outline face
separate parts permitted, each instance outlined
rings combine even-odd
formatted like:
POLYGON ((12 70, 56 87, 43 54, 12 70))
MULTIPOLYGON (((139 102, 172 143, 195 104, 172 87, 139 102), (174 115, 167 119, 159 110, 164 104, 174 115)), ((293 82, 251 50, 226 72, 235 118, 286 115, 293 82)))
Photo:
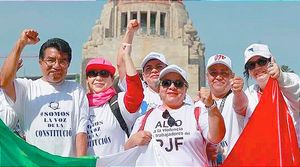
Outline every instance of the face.
POLYGON ((246 67, 248 70, 249 74, 256 82, 260 84, 262 83, 266 83, 269 77, 267 70, 267 66, 269 62, 269 60, 261 56, 254 56, 246 63, 246 67))
POLYGON ((171 108, 175 109, 181 107, 186 94, 187 88, 186 82, 184 80, 178 73, 167 73, 161 80, 159 86, 159 94, 163 102, 163 104, 171 108))
POLYGON ((159 75, 160 71, 166 67, 166 64, 165 64, 160 61, 156 59, 155 59, 148 61, 145 65, 143 69, 143 78, 146 83, 153 89, 155 87, 158 80, 159 75))
POLYGON ((108 71, 104 70, 92 70, 88 72, 87 73, 87 79, 86 77, 87 82, 90 92, 94 93, 98 93, 103 92, 103 91, 108 89, 109 88, 113 85, 113 78, 111 74, 108 71))
POLYGON ((53 48, 47 48, 44 52, 44 58, 39 60, 39 63, 42 70, 44 80, 50 83, 59 83, 63 81, 67 73, 67 72, 69 65, 68 58, 67 54, 60 52, 57 49, 53 48))
POLYGON ((231 87, 230 84, 230 79, 233 78, 234 75, 230 69, 226 66, 222 64, 215 64, 208 68, 207 73, 207 78, 208 84, 212 92, 215 96, 224 95, 229 91, 231 87))

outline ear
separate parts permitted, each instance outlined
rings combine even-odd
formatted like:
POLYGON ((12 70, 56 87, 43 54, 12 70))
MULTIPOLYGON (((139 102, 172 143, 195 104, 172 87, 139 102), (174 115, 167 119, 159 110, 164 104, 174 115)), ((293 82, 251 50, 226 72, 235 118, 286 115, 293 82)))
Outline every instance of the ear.
POLYGON ((144 82, 145 80, 145 75, 143 71, 142 73, 142 78, 144 82))

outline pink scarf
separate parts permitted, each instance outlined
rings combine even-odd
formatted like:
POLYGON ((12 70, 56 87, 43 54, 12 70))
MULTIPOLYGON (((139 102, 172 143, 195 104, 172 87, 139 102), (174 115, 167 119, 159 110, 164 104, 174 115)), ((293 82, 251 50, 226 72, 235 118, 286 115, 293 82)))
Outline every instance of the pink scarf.
POLYGON ((101 106, 107 102, 115 95, 116 95, 116 92, 114 88, 112 87, 110 87, 110 88, 102 92, 98 93, 88 93, 87 96, 89 104, 90 107, 97 106, 101 106))

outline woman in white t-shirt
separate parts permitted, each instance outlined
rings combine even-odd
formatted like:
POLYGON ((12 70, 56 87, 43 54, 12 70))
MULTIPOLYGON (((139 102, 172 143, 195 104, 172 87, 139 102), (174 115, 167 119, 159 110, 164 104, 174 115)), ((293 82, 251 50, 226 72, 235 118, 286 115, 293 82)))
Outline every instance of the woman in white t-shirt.
POLYGON ((89 61, 86 67, 86 79, 89 91, 87 95, 89 103, 89 115, 87 131, 88 131, 88 155, 102 156, 115 153, 121 151, 126 140, 126 133, 128 136, 135 121, 139 114, 138 112, 143 98, 143 90, 141 81, 130 56, 131 48, 131 44, 123 44, 122 49, 124 53, 124 60, 126 68, 126 72, 127 92, 122 92, 117 94, 113 86, 113 83, 115 71, 115 67, 107 60, 103 58, 94 58, 89 61), (113 112, 120 114, 117 117, 113 112), (123 122, 119 120, 120 118, 124 121, 123 122), (115 107, 117 103, 118 107, 115 107))
POLYGON ((205 149, 207 140, 213 143, 219 143, 225 135, 225 129, 224 120, 215 104, 209 91, 203 92, 200 93, 200 97, 203 102, 197 110, 193 105, 183 102, 188 88, 187 75, 185 71, 176 65, 170 65, 162 70, 159 76, 159 94, 163 104, 154 108, 138 119, 135 124, 131 136, 125 145, 125 150, 140 145, 148 145, 148 146, 145 152, 141 154, 137 160, 136 165, 148 165, 152 166, 156 165, 171 166, 207 166, 208 162, 205 149))
POLYGON ((245 69, 244 74, 247 81, 250 76, 256 83, 247 88, 245 92, 248 98, 249 102, 245 118, 245 123, 246 125, 255 109, 258 103, 269 78, 270 77, 277 80, 280 88, 288 107, 290 113, 293 119, 296 130, 298 141, 298 148, 300 145, 300 118, 299 114, 300 106, 300 82, 299 76, 293 73, 282 72, 279 66, 275 61, 267 45, 261 44, 253 44, 246 48, 244 53, 245 59, 245 69))

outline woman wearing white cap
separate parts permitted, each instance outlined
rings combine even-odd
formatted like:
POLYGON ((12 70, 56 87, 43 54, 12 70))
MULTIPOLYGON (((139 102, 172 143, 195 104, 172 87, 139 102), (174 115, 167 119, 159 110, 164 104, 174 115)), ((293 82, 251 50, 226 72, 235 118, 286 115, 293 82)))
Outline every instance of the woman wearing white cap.
POLYGON ((135 124, 130 138, 125 145, 125 149, 131 148, 140 145, 144 145, 148 144, 147 150, 138 158, 136 165, 149 165, 178 166, 208 166, 208 162, 206 154, 206 141, 209 141, 213 143, 219 143, 225 135, 225 127, 223 118, 218 109, 214 104, 210 93, 203 94, 203 103, 197 110, 193 105, 183 102, 188 88, 187 75, 185 71, 176 65, 170 65, 162 70, 159 76, 159 94, 162 100, 163 104, 149 111, 143 116, 138 119, 135 124), (199 118, 199 112, 196 111, 201 111, 201 115, 199 118), (208 109, 207 109, 203 106, 208 106, 208 109))
POLYGON ((131 58, 130 59, 131 45, 124 45, 123 48, 124 60, 126 68, 126 72, 127 92, 122 92, 117 94, 113 86, 114 75, 116 69, 108 60, 101 58, 94 58, 89 61, 86 67, 87 84, 89 88, 89 92, 87 95, 89 103, 89 115, 87 131, 88 131, 88 155, 92 155, 101 156, 116 153, 122 150, 126 139, 126 133, 128 137, 132 127, 137 117, 139 116, 138 111, 143 98, 143 91, 142 84, 131 58))
POLYGON ((245 67, 244 75, 248 81, 249 75, 256 83, 249 87, 247 89, 245 92, 248 98, 249 102, 248 108, 246 114, 245 120, 245 124, 247 123, 260 99, 263 91, 268 81, 269 77, 273 78, 277 80, 281 89, 281 91, 288 106, 290 113, 293 118, 296 130, 298 141, 298 148, 300 145, 300 118, 299 113, 300 107, 300 97, 299 78, 300 77, 293 73, 282 72, 279 66, 275 61, 267 45, 261 44, 253 44, 246 48, 244 53, 245 59, 245 67))

